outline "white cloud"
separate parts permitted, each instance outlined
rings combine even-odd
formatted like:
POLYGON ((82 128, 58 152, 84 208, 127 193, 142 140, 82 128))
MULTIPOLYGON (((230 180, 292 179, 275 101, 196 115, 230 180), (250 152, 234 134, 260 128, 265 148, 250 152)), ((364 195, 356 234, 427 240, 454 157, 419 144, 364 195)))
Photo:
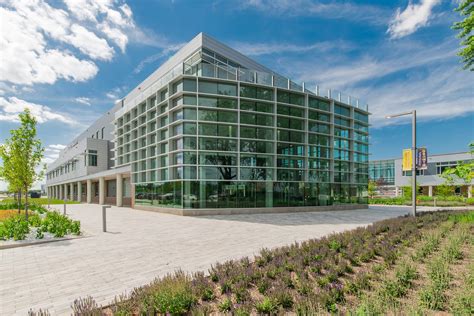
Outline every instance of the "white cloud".
MULTIPOLYGON (((350 2, 323 2, 315 0, 241 0, 238 2, 241 9, 255 9, 268 14, 288 16, 316 16, 327 19, 343 19, 366 24, 381 25, 386 24, 389 18, 389 14, 387 10, 381 8, 376 6, 360 4, 354 4, 350 2)), ((233 5, 232 9, 235 9, 233 5)))
POLYGON ((245 55, 254 56, 266 55, 273 54, 296 53, 306 53, 311 51, 315 51, 326 52, 334 49, 341 50, 347 50, 354 46, 344 41, 336 40, 335 41, 319 42, 304 45, 300 45, 280 42, 276 43, 248 43, 238 42, 232 45, 235 49, 245 55))
POLYGON ((55 161, 59 156, 59 153, 67 146, 60 144, 51 144, 47 146, 46 146, 43 160, 41 161, 44 163, 49 164, 55 161))
POLYGON ((377 50, 367 52, 361 47, 362 54, 358 54, 357 50, 348 54, 341 54, 330 52, 318 56, 318 63, 313 62, 312 56, 304 57, 286 56, 275 59, 275 64, 297 82, 306 81, 306 88, 311 89, 317 84, 321 84, 325 88, 333 88, 362 99, 369 102, 369 111, 373 114, 370 119, 371 123, 376 127, 392 124, 398 124, 407 122, 403 119, 395 120, 385 120, 384 116, 393 112, 406 111, 416 108, 420 120, 442 120, 464 115, 474 112, 474 93, 471 74, 460 69, 456 54, 458 42, 450 37, 439 43, 428 45, 413 41, 396 42, 388 41, 377 44, 377 50))
POLYGON ((152 63, 176 51, 184 45, 185 44, 178 44, 176 45, 172 45, 169 47, 164 49, 160 52, 150 56, 141 61, 139 64, 133 71, 135 74, 139 73, 144 69, 147 64, 152 63))
POLYGON ((66 5, 64 9, 54 7, 42 0, 6 0, 0 2, 0 72, 0 81, 7 82, 11 84, 30 85, 38 83, 54 84, 59 78, 75 82, 88 80, 94 77, 98 71, 98 66, 91 60, 111 60, 116 53, 110 43, 115 43, 123 53, 128 42, 127 32, 135 27, 130 8, 121 1, 103 0, 99 1, 79 0, 65 0, 66 5))
POLYGON ((67 116, 59 113, 46 106, 30 102, 13 97, 8 98, 0 97, 0 121, 18 122, 18 114, 24 111, 25 108, 28 108, 40 124, 45 123, 49 121, 56 121, 64 123, 70 125, 78 125, 75 121, 67 116))
POLYGON ((75 102, 83 104, 89 106, 91 105, 91 100, 89 98, 85 97, 78 97, 74 99, 75 102))
POLYGON ((440 0, 421 0, 421 2, 417 4, 414 4, 410 1, 407 7, 402 11, 398 8, 392 20, 390 21, 387 33, 389 33, 391 38, 401 38, 411 34, 421 27, 427 25, 431 17, 433 8, 441 2, 440 0))

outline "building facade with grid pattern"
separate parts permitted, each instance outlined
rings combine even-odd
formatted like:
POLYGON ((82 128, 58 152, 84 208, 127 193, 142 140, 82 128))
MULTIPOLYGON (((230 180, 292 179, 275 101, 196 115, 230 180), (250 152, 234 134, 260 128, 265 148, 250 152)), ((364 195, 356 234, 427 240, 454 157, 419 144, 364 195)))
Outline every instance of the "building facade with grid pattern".
POLYGON ((299 210, 360 208, 367 205, 369 115, 367 105, 359 100, 339 92, 314 85, 297 84, 212 38, 201 33, 184 46, 124 98, 117 102, 108 116, 92 126, 93 132, 105 123, 106 140, 101 140, 105 149, 98 151, 86 144, 98 142, 85 131, 74 143, 84 143, 81 149, 61 155, 51 166, 49 184, 53 196, 78 190, 84 201, 108 201, 109 185, 129 194, 132 207, 188 215, 213 214, 226 214, 237 212, 295 211, 299 210), (70 162, 65 156, 89 160, 91 155, 96 155, 92 162, 112 161, 96 178, 90 167, 79 180, 75 189, 76 178, 67 175, 56 178, 57 169, 70 162), (120 178, 114 179, 114 170, 120 171, 120 178))
POLYGON ((368 160, 368 109, 356 99, 345 97, 340 93, 315 87, 312 91, 270 71, 250 69, 238 58, 232 59, 219 47, 212 49, 202 44, 214 40, 200 33, 200 46, 161 78, 160 84, 151 85, 148 93, 143 93, 140 100, 118 112, 116 119, 116 166, 131 165, 131 178, 135 188, 135 206, 192 209, 226 209, 247 208, 306 207, 336 205, 367 204, 368 160))

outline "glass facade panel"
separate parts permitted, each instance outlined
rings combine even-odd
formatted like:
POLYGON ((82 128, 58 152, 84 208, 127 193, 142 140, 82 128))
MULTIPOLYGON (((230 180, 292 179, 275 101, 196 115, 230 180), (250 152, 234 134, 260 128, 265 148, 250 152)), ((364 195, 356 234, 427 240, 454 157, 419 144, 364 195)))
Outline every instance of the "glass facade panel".
MULTIPOLYGON (((330 99, 303 92, 302 87, 286 79, 245 69, 225 57, 208 50, 199 53, 193 62, 185 66, 186 78, 174 77, 170 93, 165 87, 160 89, 117 119, 117 161, 119 165, 130 163, 132 168, 132 181, 135 186, 135 200, 137 205, 201 209, 316 206, 349 203, 367 203, 368 172, 372 177, 394 179, 389 167, 368 167, 368 112, 336 100, 333 113, 330 99), (198 81, 189 77, 198 75, 198 81)), ((97 164, 97 156, 88 151, 87 156, 89 165, 97 164)))

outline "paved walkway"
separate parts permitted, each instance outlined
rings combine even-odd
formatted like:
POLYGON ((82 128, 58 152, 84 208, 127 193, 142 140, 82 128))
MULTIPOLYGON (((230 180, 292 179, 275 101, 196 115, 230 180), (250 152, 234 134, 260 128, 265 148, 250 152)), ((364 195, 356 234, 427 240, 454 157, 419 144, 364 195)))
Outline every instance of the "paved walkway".
POLYGON ((29 309, 47 308, 52 315, 70 314, 70 307, 74 299, 91 295, 100 304, 108 303, 116 296, 149 282, 155 278, 180 269, 189 272, 208 269, 214 262, 254 255, 263 247, 271 248, 354 228, 371 222, 404 214, 409 211, 410 207, 375 207, 365 210, 279 214, 265 214, 197 217, 185 217, 114 207, 108 210, 108 233, 102 233, 101 208, 97 205, 68 205, 68 213, 74 218, 81 220, 82 226, 90 237, 12 249, 0 250, 0 315, 26 314, 29 309))

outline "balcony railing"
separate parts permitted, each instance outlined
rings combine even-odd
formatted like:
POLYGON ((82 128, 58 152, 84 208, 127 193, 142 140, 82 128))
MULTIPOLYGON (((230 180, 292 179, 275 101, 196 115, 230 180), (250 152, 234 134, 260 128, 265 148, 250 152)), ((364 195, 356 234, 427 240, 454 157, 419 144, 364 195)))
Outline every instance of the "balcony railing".
POLYGON ((368 104, 359 99, 345 94, 339 91, 332 89, 324 88, 318 85, 312 87, 313 89, 309 88, 305 83, 298 84, 285 77, 279 75, 242 68, 237 68, 229 66, 210 64, 197 62, 192 65, 181 63, 164 75, 143 91, 139 87, 140 92, 131 99, 126 101, 129 108, 137 105, 177 77, 184 74, 192 76, 236 80, 243 82, 252 83, 291 90, 299 92, 304 92, 336 101, 364 111, 368 111, 368 104))

